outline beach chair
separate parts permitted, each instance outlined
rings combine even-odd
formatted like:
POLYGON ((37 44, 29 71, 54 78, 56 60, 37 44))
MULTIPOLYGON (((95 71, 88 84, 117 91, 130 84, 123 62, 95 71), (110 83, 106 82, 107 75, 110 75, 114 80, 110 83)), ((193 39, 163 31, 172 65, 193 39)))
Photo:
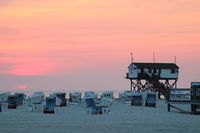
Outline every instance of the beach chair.
POLYGON ((140 93, 136 93, 132 96, 132 100, 131 105, 134 106, 142 106, 142 94, 140 93))
POLYGON ((56 97, 47 97, 46 100, 46 104, 43 111, 44 114, 54 114, 55 112, 56 101, 56 97))
POLYGON ((156 94, 147 94, 145 104, 146 107, 156 107, 156 94))
POLYGON ((82 93, 80 92, 75 92, 73 93, 69 93, 69 102, 77 103, 81 103, 82 97, 81 99, 82 93))
POLYGON ((14 95, 9 95, 7 99, 8 105, 8 109, 16 109, 17 105, 16 101, 17 103, 17 97, 14 95))
POLYGON ((92 109, 92 112, 90 113, 95 114, 102 114, 102 108, 97 106, 96 105, 93 98, 89 98, 85 99, 85 101, 87 105, 87 107, 92 109))
POLYGON ((33 95, 28 98, 28 109, 27 107, 28 111, 35 112, 43 112, 44 110, 44 105, 45 99, 44 98, 45 96, 43 92, 35 92, 33 95))
POLYGON ((58 96, 57 97, 61 100, 60 105, 60 107, 67 106, 66 97, 66 93, 60 93, 56 95, 58 96))
POLYGON ((67 106, 66 95, 66 93, 54 93, 49 95, 52 97, 56 97, 60 99, 61 101, 60 100, 60 105, 56 105, 59 107, 62 107, 67 106))
POLYGON ((17 106, 22 106, 23 104, 23 102, 25 98, 25 94, 21 93, 15 93, 16 98, 16 102, 17 106))
POLYGON ((101 109, 102 107, 102 113, 105 114, 109 114, 111 110, 110 109, 112 105, 113 101, 112 99, 108 98, 101 98, 98 105, 101 109))

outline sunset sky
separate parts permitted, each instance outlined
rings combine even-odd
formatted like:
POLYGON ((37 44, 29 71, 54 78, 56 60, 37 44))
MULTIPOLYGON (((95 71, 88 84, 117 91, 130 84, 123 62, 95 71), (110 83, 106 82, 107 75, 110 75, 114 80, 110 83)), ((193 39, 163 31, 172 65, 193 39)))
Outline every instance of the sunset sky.
POLYGON ((177 64, 180 68, 180 77, 178 83, 178 87, 190 87, 190 81, 200 81, 200 1, 198 0, 0 0, 0 91, 25 90, 39 90, 43 91, 52 90, 62 90, 66 91, 73 90, 122 90, 129 89, 129 81, 124 78, 127 71, 127 67, 130 63, 130 52, 133 52, 134 62, 152 62, 153 58, 153 51, 155 54, 156 62, 174 62, 175 55, 177 59, 177 64))

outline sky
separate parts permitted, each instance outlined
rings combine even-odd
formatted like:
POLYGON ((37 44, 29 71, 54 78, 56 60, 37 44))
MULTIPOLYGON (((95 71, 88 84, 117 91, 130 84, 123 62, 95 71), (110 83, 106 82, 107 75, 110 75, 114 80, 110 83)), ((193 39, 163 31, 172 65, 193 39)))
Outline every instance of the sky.
POLYGON ((200 81, 200 73, 199 69, 200 65, 200 8, 200 0, 115 0, 21 0, 0 0, 0 91, 32 90, 33 91, 39 90, 44 91, 55 90, 59 91, 92 90, 96 91, 103 90, 126 90, 130 88, 129 80, 125 79, 127 68, 131 61, 130 53, 133 53, 134 62, 153 62, 153 53, 155 53, 155 62, 174 63, 176 58, 177 65, 180 67, 180 71, 178 83, 178 87, 185 88, 190 87, 191 81, 200 81))

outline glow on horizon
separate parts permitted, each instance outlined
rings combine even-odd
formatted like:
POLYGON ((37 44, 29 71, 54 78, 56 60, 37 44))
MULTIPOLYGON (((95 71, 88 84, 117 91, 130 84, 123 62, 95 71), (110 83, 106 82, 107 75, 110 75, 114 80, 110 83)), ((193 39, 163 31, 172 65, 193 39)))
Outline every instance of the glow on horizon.
POLYGON ((19 90, 26 90, 30 87, 27 85, 18 85, 15 87, 19 90))
MULTIPOLYGON (((150 1, 140 0, 133 1, 133 0, 118 1, 110 0, 76 0, 72 1, 66 0, 57 1, 51 0, 9 0, 7 1, 0 1, 0 30, 0 74, 8 76, 42 76, 71 75, 81 73, 83 74, 76 79, 82 79, 89 80, 88 72, 93 72, 94 76, 97 75, 96 71, 109 74, 110 78, 116 76, 115 72, 119 71, 120 75, 127 72, 126 68, 129 62, 129 55, 132 50, 135 61, 152 61, 152 53, 156 52, 156 62, 173 62, 174 56, 177 56, 177 61, 181 68, 180 80, 182 87, 192 80, 198 80, 198 74, 189 70, 197 70, 200 63, 196 62, 199 58, 199 54, 200 48, 199 44, 200 40, 200 1, 196 0, 169 1, 167 0, 160 1, 154 0, 150 1), (194 77, 189 79, 186 75, 192 76, 192 73, 194 77)), ((118 86, 122 87, 129 83, 118 78, 120 85, 108 85, 113 88, 118 86)), ((70 87, 72 87, 75 81, 69 81, 70 87)), ((104 75, 99 80, 105 81, 104 75)), ((9 87, 8 82, 4 87, 9 87)), ((92 87, 97 88, 98 84, 92 87)), ((64 83, 59 87, 64 87, 64 83)), ((49 86, 47 82, 45 87, 49 86)), ((88 85, 82 84, 86 87, 88 85)))

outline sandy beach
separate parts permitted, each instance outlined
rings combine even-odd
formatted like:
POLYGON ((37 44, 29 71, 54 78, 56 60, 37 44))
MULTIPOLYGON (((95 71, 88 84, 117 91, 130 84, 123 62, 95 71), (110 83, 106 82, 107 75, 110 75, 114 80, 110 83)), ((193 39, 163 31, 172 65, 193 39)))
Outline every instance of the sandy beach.
POLYGON ((145 106, 139 107, 131 106, 130 104, 126 104, 119 102, 114 102, 111 108, 111 114, 95 115, 87 114, 87 108, 84 107, 84 105, 68 105, 67 107, 59 108, 57 114, 47 114, 32 112, 28 112, 24 109, 10 110, 4 110, 0 114, 0 133, 63 133, 65 132, 70 133, 126 133, 148 133, 146 132, 161 133, 159 132, 166 133, 170 132, 177 133, 195 133, 200 132, 199 121, 200 123, 200 115, 195 115, 185 114, 172 110, 172 112, 167 112, 166 106, 164 101, 157 101, 157 108, 143 107, 145 106))

